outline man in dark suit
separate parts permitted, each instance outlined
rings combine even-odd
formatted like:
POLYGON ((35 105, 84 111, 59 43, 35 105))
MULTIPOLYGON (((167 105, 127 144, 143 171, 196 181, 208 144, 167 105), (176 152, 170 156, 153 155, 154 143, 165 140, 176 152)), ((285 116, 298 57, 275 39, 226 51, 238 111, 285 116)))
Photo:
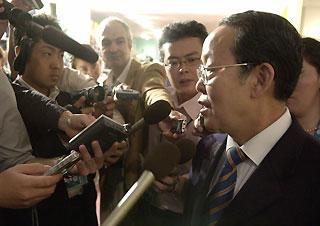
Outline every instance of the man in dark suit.
POLYGON ((320 202, 319 198, 320 144, 312 137, 305 132, 288 110, 285 103, 294 90, 302 66, 301 45, 301 38, 297 31, 285 18, 269 13, 247 11, 223 19, 218 28, 209 35, 204 44, 202 54, 203 68, 199 69, 199 80, 197 84, 197 90, 202 93, 198 102, 203 105, 201 113, 204 117, 204 127, 211 132, 223 132, 229 135, 222 143, 218 138, 216 133, 199 142, 198 150, 194 158, 189 180, 184 187, 186 193, 184 225, 312 225, 319 224, 318 214, 320 202), (234 152, 240 156, 235 157, 234 152))
POLYGON ((302 67, 301 44, 300 36, 293 26, 285 19, 277 15, 260 12, 250 11, 236 14, 222 20, 219 27, 210 34, 204 44, 202 56, 204 67, 199 72, 200 79, 197 84, 197 90, 202 93, 199 101, 203 106, 201 112, 204 117, 204 127, 211 131, 221 131, 229 134, 224 144, 214 150, 214 157, 207 169, 203 163, 205 159, 201 157, 201 151, 198 152, 193 164, 193 172, 189 182, 189 191, 196 191, 198 187, 203 192, 188 199, 186 205, 186 214, 191 225, 205 225, 209 224, 226 225, 307 225, 314 224, 318 221, 317 214, 319 210, 319 176, 320 144, 304 131, 286 107, 285 102, 292 94, 302 67), (236 178, 230 200, 220 206, 213 202, 218 202, 216 197, 225 198, 219 192, 217 188, 221 182, 220 174, 223 174, 227 150, 234 146, 239 148, 246 160, 235 166, 236 178), (218 217, 214 216, 218 211, 218 217))

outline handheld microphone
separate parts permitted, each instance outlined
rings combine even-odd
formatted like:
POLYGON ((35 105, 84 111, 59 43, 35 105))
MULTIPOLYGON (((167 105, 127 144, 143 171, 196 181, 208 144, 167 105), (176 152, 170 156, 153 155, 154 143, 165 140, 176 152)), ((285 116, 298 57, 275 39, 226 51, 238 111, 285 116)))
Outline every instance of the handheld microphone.
POLYGON ((196 148, 195 144, 189 139, 182 139, 175 144, 169 143, 162 143, 158 144, 155 148, 148 153, 145 159, 144 166, 145 170, 144 171, 136 183, 134 184, 120 201, 116 207, 104 222, 103 222, 102 226, 113 226, 118 225, 128 212, 153 182, 156 179, 160 179, 168 175, 173 168, 178 164, 181 164, 188 161, 192 158, 195 152, 196 148))
POLYGON ((129 129, 127 137, 128 136, 129 136, 138 130, 142 128, 147 125, 150 125, 155 124, 163 120, 167 117, 168 117, 171 111, 171 107, 169 103, 168 102, 163 100, 159 100, 154 103, 146 108, 143 114, 143 118, 142 118, 132 125, 129 129))
POLYGON ((54 27, 49 25, 48 25, 46 26, 45 26, 42 32, 42 39, 46 42, 60 49, 68 52, 76 57, 84 60, 90 63, 94 63, 97 62, 98 58, 98 54, 93 50, 85 47, 80 44, 71 38, 61 31, 54 27))
POLYGON ((179 140, 174 144, 176 144, 181 153, 181 157, 179 163, 179 164, 183 164, 187 162, 192 159, 196 152, 196 144, 192 141, 189 139, 185 139, 187 138, 179 140))
POLYGON ((179 161, 180 157, 180 152, 176 145, 169 143, 161 143, 154 148, 154 149, 150 151, 146 157, 144 165, 145 170, 144 171, 136 183, 134 184, 120 201, 112 212, 108 217, 103 223, 102 226, 113 226, 118 225, 123 218, 156 178, 161 178, 167 175, 179 161))

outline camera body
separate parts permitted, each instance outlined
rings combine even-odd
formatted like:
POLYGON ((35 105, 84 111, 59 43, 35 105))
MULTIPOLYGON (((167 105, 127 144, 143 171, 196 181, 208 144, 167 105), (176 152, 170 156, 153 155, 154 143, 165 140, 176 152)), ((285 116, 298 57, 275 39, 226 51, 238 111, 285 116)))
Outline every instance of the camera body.
POLYGON ((70 93, 73 104, 75 102, 83 96, 87 97, 86 98, 85 102, 83 107, 92 107, 94 103, 98 103, 103 101, 105 98, 105 88, 100 86, 96 86, 92 87, 89 87, 81 90, 73 91, 70 93))
POLYGON ((112 87, 108 86, 96 86, 87 88, 75 91, 70 92, 72 101, 74 104, 81 96, 85 96, 86 100, 83 107, 92 107, 94 103, 98 103, 103 101, 105 99, 106 91, 108 91, 108 96, 116 96, 118 99, 123 100, 136 100, 140 98, 140 94, 138 91, 131 89, 127 89, 113 90, 112 87))

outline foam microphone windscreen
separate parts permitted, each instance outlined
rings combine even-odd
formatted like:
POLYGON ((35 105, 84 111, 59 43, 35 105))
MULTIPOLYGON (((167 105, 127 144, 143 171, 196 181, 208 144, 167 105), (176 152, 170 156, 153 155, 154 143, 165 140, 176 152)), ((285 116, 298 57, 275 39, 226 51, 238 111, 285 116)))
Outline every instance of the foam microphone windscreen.
POLYGON ((163 120, 167 117, 168 117, 171 111, 171 107, 169 103, 168 102, 163 100, 159 100, 154 103, 146 108, 143 114, 143 117, 146 123, 149 125, 155 124, 163 120))
POLYGON ((179 149, 181 153, 181 157, 179 163, 179 164, 183 164, 187 162, 191 159, 192 159, 196 152, 196 144, 192 141, 189 139, 182 139, 180 140, 179 140, 175 143, 178 148, 179 149))
POLYGON ((61 31, 54 27, 49 25, 48 25, 44 27, 42 35, 43 40, 48 43, 60 49, 68 52, 76 57, 84 60, 90 63, 94 63, 98 61, 98 56, 96 52, 95 51, 85 47, 68 36, 61 31))
POLYGON ((170 171, 179 163, 181 156, 180 151, 176 145, 171 143, 165 142, 158 145, 147 154, 145 160, 144 165, 144 169, 152 172, 154 176, 158 179, 160 179, 168 175, 169 175, 170 171))

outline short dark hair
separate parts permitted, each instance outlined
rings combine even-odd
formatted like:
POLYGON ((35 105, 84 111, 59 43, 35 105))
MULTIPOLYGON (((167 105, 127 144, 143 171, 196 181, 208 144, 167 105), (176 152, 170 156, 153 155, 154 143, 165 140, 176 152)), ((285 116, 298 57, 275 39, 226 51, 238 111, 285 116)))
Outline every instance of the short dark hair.
MULTIPOLYGON (((38 24, 44 27, 44 26, 49 25, 53 26, 61 31, 62 31, 62 29, 59 24, 57 19, 55 17, 42 13, 44 14, 41 14, 33 16, 33 21, 38 24)), ((25 35, 25 31, 19 29, 15 29, 14 36, 15 45, 19 46, 20 42, 20 41, 25 35)), ((37 36, 32 38, 33 43, 39 42, 41 38, 41 36, 37 36)))
POLYGON ((320 77, 320 42, 310 37, 304 37, 306 38, 302 38, 302 55, 305 60, 310 64, 315 67, 318 74, 320 77))
MULTIPOLYGON (((278 15, 270 13, 254 11, 246 11, 246 12, 235 14, 223 19, 219 24, 232 27, 236 32, 233 45, 231 51, 236 59, 237 63, 255 63, 259 64, 263 63, 267 63, 271 64, 275 72, 274 80, 275 82, 275 89, 274 94, 276 99, 284 101, 288 99, 294 90, 300 74, 302 66, 301 41, 301 37, 293 25, 284 18, 278 15)), ((252 70, 253 67, 249 67, 248 70, 252 70)))
POLYGON ((160 39, 159 40, 159 44, 158 44, 160 52, 160 59, 163 63, 164 57, 164 52, 162 48, 162 46, 166 43, 171 43, 187 37, 196 37, 200 38, 202 45, 207 35, 208 37, 208 33, 205 26, 202 24, 194 20, 186 20, 188 21, 174 22, 169 24, 164 27, 162 31, 162 35, 160 39))

